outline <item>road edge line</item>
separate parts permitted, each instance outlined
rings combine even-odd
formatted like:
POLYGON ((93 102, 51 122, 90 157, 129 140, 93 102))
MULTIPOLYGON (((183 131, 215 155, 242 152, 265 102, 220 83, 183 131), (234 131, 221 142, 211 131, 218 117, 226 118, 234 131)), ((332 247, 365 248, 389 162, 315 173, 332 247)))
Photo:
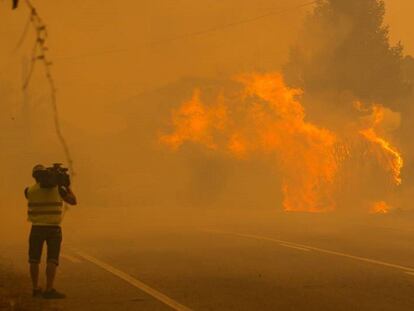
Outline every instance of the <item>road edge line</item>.
POLYGON ((318 252, 337 256, 356 260, 373 264, 385 266, 391 268, 397 269, 401 271, 409 274, 414 275, 414 268, 386 262, 374 259, 366 258, 367 257, 356 256, 340 252, 324 249, 306 245, 267 237, 249 234, 238 233, 230 232, 215 230, 204 230, 204 232, 219 234, 223 234, 241 237, 258 240, 262 240, 266 241, 275 242, 281 245, 281 243, 293 246, 304 248, 318 252))
POLYGON ((191 309, 179 303, 171 298, 149 286, 128 274, 114 267, 109 264, 86 253, 82 251, 78 250, 74 250, 75 253, 82 258, 94 264, 104 270, 114 275, 128 283, 133 286, 141 290, 154 298, 175 310, 180 311, 192 311, 191 309))
POLYGON ((79 259, 75 257, 65 253, 63 253, 62 252, 61 257, 70 261, 73 263, 80 263, 83 262, 79 259))

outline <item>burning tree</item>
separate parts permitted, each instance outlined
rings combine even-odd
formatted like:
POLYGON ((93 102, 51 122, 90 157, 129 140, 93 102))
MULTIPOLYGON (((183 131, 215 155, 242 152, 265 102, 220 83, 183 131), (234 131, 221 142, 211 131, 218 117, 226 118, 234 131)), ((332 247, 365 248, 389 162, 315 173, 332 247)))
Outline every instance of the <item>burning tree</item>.
POLYGON ((306 21, 300 40, 292 49, 289 62, 284 69, 284 75, 277 73, 259 74, 253 73, 237 76, 235 81, 241 85, 241 89, 233 93, 220 92, 214 100, 205 100, 199 90, 195 90, 192 98, 184 102, 172 114, 170 131, 160 137, 160 141, 174 150, 178 150, 186 143, 201 145, 207 149, 239 160, 258 159, 264 160, 272 166, 281 180, 281 190, 283 194, 283 206, 286 211, 324 212, 342 208, 352 209, 361 207, 373 213, 387 213, 391 207, 396 207, 393 199, 396 189, 402 182, 401 171, 404 165, 404 159, 389 134, 400 125, 400 114, 390 109, 401 111, 403 100, 409 93, 411 72, 407 66, 408 58, 404 59, 402 44, 392 46, 389 42, 388 28, 383 25, 385 8, 383 0, 321 0, 306 21))
MULTIPOLYGON (((385 7, 384 0, 321 0, 306 20, 298 41, 291 49, 289 61, 283 69, 288 85, 305 89, 306 98, 303 102, 310 114, 322 121, 326 127, 345 128, 350 121, 360 118, 366 118, 368 113, 375 113, 376 105, 380 104, 390 109, 383 118, 383 126, 375 126, 378 133, 390 141, 397 137, 405 158, 404 165, 414 163, 414 151, 411 145, 411 132, 413 115, 411 105, 414 95, 413 91, 414 79, 412 57, 403 55, 403 47, 401 43, 394 45, 390 43, 388 26, 384 24, 385 7), (372 108, 355 110, 352 103, 356 101, 362 101, 372 108), (387 118, 393 114, 393 120, 387 118)), ((371 168, 362 173, 367 168, 376 164, 362 158, 349 164, 353 171, 357 171, 361 174, 347 180, 361 179, 359 186, 351 182, 349 197, 373 197, 385 192, 386 187, 391 194, 390 186, 377 184, 381 178, 375 178, 377 169, 371 168), (366 189, 367 184, 375 185, 369 195, 365 192, 356 194, 356 189, 366 189)), ((369 131, 359 133, 370 143, 370 148, 377 146, 387 149, 386 144, 373 135, 368 135, 369 131)), ((392 155, 398 150, 396 148, 387 152, 396 163, 395 167, 402 168, 402 162, 392 155)), ((384 159, 378 156, 376 165, 383 166, 384 159)), ((410 180, 404 173, 404 180, 410 180)))
MULTIPOLYGON (((178 150, 185 144, 189 143, 203 146, 209 150, 240 160, 255 159, 265 161, 275 168, 282 180, 283 206, 286 211, 324 212, 334 210, 337 204, 336 195, 341 182, 344 160, 363 152, 367 161, 376 158, 388 180, 395 185, 401 184, 400 172, 403 165, 403 160, 397 149, 377 132, 384 120, 385 109, 381 106, 365 108, 362 103, 358 103, 358 109, 367 111, 368 118, 359 122, 347 136, 342 133, 336 133, 306 120, 305 110, 300 100, 302 90, 288 87, 280 73, 270 74, 244 74, 234 79, 242 88, 227 94, 221 92, 210 102, 204 100, 200 91, 196 89, 192 97, 172 112, 170 131, 160 136, 160 142, 174 150, 178 150), (348 144, 349 136, 366 147, 353 150, 348 144)), ((375 211, 386 212, 389 205, 384 201, 379 203, 373 200, 375 211)))

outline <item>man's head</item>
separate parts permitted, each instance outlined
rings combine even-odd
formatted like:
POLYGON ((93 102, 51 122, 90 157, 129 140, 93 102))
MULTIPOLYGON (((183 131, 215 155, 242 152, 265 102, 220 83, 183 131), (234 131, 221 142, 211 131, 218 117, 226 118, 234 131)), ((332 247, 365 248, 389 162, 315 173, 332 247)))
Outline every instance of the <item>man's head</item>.
POLYGON ((40 178, 40 177, 45 170, 46 170, 45 166, 39 164, 35 166, 34 165, 32 172, 32 176, 38 183, 40 178))

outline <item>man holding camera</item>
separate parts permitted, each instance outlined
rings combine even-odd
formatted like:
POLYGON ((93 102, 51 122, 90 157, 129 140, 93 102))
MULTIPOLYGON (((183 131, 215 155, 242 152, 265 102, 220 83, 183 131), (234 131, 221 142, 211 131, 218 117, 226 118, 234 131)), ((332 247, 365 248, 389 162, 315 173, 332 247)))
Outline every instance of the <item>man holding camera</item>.
POLYGON ((32 175, 36 182, 34 185, 25 189, 25 196, 28 202, 28 219, 32 224, 29 240, 29 255, 30 271, 33 287, 33 296, 49 299, 60 299, 65 298, 65 295, 55 290, 53 286, 57 267, 59 263, 60 248, 62 239, 62 233, 60 225, 62 221, 63 211, 63 202, 73 205, 77 204, 76 198, 70 187, 70 179, 66 169, 57 164, 50 168, 47 168, 42 165, 36 165, 33 169, 32 175), (46 276, 47 284, 44 293, 38 285, 39 271, 39 267, 44 241, 47 245, 47 259, 46 276))

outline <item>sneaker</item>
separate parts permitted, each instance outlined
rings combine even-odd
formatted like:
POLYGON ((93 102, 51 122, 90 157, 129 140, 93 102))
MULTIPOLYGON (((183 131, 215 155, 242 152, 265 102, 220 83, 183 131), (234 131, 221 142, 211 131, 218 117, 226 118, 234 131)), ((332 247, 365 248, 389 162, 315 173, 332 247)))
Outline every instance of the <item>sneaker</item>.
POLYGON ((37 298, 42 297, 43 292, 41 288, 35 288, 37 289, 33 289, 32 294, 33 297, 37 298))
POLYGON ((56 289, 51 289, 53 290, 43 292, 43 298, 46 299, 62 299, 66 298, 66 295, 55 290, 56 289))

